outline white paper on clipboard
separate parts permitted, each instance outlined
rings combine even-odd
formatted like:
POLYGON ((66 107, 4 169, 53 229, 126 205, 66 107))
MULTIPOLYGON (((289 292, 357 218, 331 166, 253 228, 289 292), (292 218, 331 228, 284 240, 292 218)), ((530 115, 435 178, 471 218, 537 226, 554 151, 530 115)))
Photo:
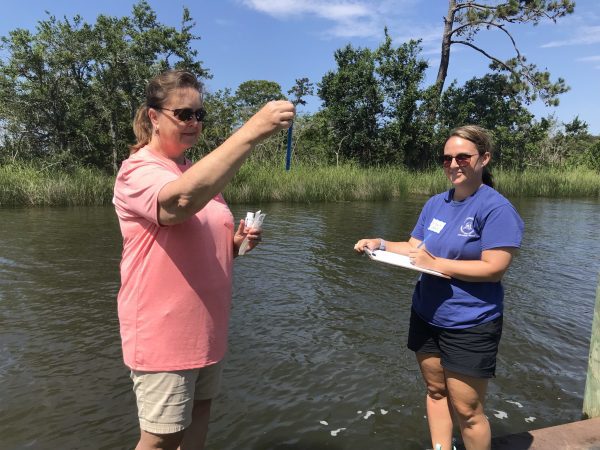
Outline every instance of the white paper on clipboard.
POLYGON ((449 276, 440 272, 416 266, 411 263, 408 256, 381 250, 370 250, 365 247, 365 252, 369 258, 375 261, 392 265, 440 277, 449 279, 449 276))

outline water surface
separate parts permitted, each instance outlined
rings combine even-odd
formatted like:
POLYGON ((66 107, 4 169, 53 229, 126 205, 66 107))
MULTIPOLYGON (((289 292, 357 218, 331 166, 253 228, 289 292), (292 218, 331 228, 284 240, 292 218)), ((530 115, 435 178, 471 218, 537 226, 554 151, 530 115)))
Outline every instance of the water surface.
MULTIPOLYGON (((423 386, 413 354, 405 348, 411 295, 417 273, 376 263, 353 253, 352 246, 360 237, 383 236, 391 240, 407 239, 426 198, 412 197, 403 201, 298 205, 233 205, 236 220, 261 207, 267 213, 264 242, 257 250, 236 260, 230 347, 221 395, 215 400, 208 444, 209 449, 422 449, 428 446, 423 386)), ((127 369, 122 365, 116 306, 121 239, 113 209, 103 208, 0 209, 0 274, 0 449, 130 449, 136 445, 138 434, 135 404, 127 369)), ((523 247, 505 278, 506 314, 496 379, 490 383, 487 408, 494 436, 580 420, 590 335, 599 266, 600 240, 596 222, 600 214, 600 201, 586 200, 515 199, 514 203, 527 224, 523 247)))

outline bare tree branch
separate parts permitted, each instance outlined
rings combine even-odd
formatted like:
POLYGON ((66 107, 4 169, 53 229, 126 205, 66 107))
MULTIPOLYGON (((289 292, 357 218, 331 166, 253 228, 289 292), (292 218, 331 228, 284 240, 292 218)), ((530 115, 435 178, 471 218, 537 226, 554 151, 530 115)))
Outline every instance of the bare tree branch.
POLYGON ((471 27, 475 27, 481 25, 488 25, 498 29, 505 33, 511 41, 514 49, 517 54, 518 59, 521 61, 522 57, 515 40, 511 34, 511 33, 507 31, 503 25, 492 22, 486 21, 478 21, 480 22, 475 22, 463 25, 455 29, 450 32, 450 36, 461 30, 465 28, 471 27))
POLYGON ((452 44, 462 44, 470 47, 479 52, 485 56, 489 59, 495 62, 518 77, 522 75, 532 84, 535 82, 535 79, 531 76, 529 71, 526 66, 522 66, 525 70, 522 72, 517 71, 512 67, 506 64, 506 63, 491 55, 482 49, 467 41, 451 41, 452 44))
POLYGON ((467 41, 458 41, 454 40, 450 42, 452 43, 450 44, 462 44, 468 46, 481 53, 489 59, 499 64, 504 67, 508 70, 514 73, 514 69, 505 64, 504 62, 492 56, 482 49, 467 41))

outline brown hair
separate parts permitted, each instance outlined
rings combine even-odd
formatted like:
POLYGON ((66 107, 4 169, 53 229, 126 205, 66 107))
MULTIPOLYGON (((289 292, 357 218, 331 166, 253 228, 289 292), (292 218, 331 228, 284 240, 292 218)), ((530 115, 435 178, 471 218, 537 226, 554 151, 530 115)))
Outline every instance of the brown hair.
POLYGON ((134 153, 149 143, 152 137, 153 127, 148 114, 149 107, 157 109, 163 106, 172 92, 177 89, 184 88, 193 88, 202 93, 202 84, 192 73, 182 70, 168 70, 158 75, 150 80, 146 88, 146 97, 145 101, 137 110, 133 123, 133 130, 137 141, 134 145, 130 146, 130 154, 134 153))
MULTIPOLYGON (((475 125, 467 125, 453 129, 449 134, 448 139, 455 136, 462 138, 474 143, 480 156, 488 152, 492 155, 493 149, 493 142, 489 132, 482 127, 475 125)), ((493 177, 487 164, 483 169, 482 179, 483 183, 493 188, 493 177)))

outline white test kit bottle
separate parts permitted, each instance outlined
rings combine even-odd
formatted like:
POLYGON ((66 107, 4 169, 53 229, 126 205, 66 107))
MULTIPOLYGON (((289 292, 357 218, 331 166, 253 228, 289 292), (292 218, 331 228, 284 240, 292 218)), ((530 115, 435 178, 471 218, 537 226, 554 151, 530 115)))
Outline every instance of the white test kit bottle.
MULTIPOLYGON (((255 213, 251 212, 247 212, 245 220, 245 226, 251 229, 260 229, 265 218, 266 214, 261 214, 261 209, 255 213)), ((248 236, 243 241, 238 251, 238 255, 241 256, 245 254, 248 248, 249 242, 248 236)))

